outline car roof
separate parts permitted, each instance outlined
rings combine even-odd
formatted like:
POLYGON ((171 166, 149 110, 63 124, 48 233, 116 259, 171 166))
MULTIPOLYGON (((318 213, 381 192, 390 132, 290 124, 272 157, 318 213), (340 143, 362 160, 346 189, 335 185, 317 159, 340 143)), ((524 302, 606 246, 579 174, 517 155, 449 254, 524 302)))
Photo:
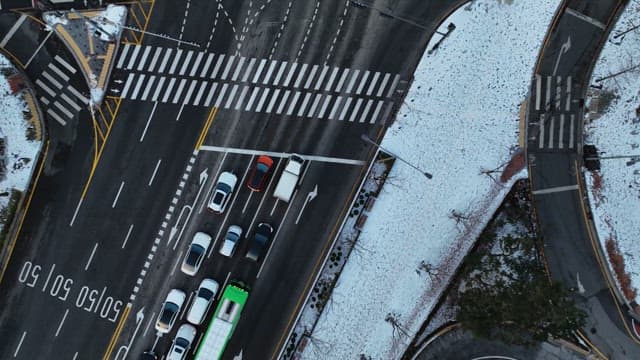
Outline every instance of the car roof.
POLYGON ((204 278, 201 282, 199 286, 199 288, 205 288, 215 293, 216 293, 219 288, 219 286, 218 282, 212 279, 204 278))
POLYGON ((208 248, 211 242, 212 238, 209 234, 202 232, 196 232, 193 238, 192 243, 197 244, 201 246, 206 249, 207 248, 208 248))
POLYGON ((230 172, 224 172, 220 174, 218 181, 229 185, 232 189, 236 185, 237 181, 237 176, 234 174, 230 172))
POLYGON ((168 294, 166 300, 166 301, 175 303, 181 306, 184 301, 186 297, 186 295, 183 291, 176 289, 172 289, 168 294))

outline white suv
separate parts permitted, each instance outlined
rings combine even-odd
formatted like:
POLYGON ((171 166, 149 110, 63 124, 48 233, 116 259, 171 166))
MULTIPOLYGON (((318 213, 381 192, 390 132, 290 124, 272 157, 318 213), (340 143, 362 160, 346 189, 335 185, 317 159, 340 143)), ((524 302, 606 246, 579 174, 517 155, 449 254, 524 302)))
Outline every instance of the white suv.
POLYGON ((215 280, 204 278, 200 284, 190 308, 187 314, 187 321, 195 325, 200 325, 206 316, 206 314, 214 300, 219 287, 218 283, 215 280))
POLYGON ((183 260, 181 267, 181 271, 186 274, 192 276, 196 274, 204 259, 212 240, 211 236, 203 232, 197 232, 193 238, 188 251, 183 260))
POLYGON ((183 360, 188 352, 195 338, 196 333, 196 329, 191 325, 187 324, 183 324, 179 328, 173 341, 172 347, 170 349, 166 359, 169 360, 183 360))
POLYGON ((232 194, 237 183, 237 176, 230 172, 222 172, 219 177, 213 193, 208 204, 207 208, 215 213, 223 213, 232 194))
POLYGON ((156 330, 161 333, 168 333, 171 329, 175 321, 186 298, 186 294, 182 291, 177 289, 172 289, 168 294, 166 299, 163 303, 155 325, 156 330))

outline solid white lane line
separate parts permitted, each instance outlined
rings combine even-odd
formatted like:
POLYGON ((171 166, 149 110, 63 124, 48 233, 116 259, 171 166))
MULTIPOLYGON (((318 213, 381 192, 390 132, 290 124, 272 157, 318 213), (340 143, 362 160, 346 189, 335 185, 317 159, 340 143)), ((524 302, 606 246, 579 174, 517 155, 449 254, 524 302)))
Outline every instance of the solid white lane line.
POLYGON ((151 112, 148 118, 147 122, 139 140, 139 142, 141 142, 143 141, 151 120, 155 112, 158 102, 155 102, 151 112))
POLYGON ((193 103, 194 106, 198 106, 203 95, 205 89, 208 84, 208 81, 203 81, 197 93, 193 103))
POLYGON ((112 208, 115 208, 116 205, 121 192, 125 183, 123 180, 116 195, 112 204, 112 208))
POLYGON ((391 74, 390 73, 386 73, 378 90, 376 94, 377 97, 381 97, 383 93, 387 83, 390 78, 391 74))
POLYGON ((126 98, 129 89, 135 77, 135 74, 133 73, 129 73, 123 89, 121 95, 122 98, 126 98))
POLYGON ((183 50, 181 49, 177 49, 176 54, 172 63, 169 69, 169 74, 174 74, 180 59, 183 52, 183 50))
POLYGON ((304 89, 308 89, 310 86, 314 78, 316 73, 319 66, 314 64, 311 70, 303 87, 304 89))
POLYGON ((35 83, 48 93, 50 96, 55 97, 57 93, 50 88, 43 82, 39 79, 36 79, 35 83))
POLYGON ((324 101, 319 113, 317 117, 319 118, 323 118, 326 111, 329 103, 331 102, 332 96, 333 95, 329 95, 325 97, 325 101, 324 101))
POLYGON ((82 197, 79 201, 74 213, 74 214, 70 223, 70 227, 71 225, 72 227, 75 220, 81 205, 83 201, 83 199, 82 197))
MULTIPOLYGON (((178 255, 170 273, 170 276, 173 276, 177 267, 178 263, 182 260, 182 256, 184 251, 181 251, 179 255, 178 255)), ((177 245, 177 242, 176 243, 177 245)), ((174 249, 175 251, 175 248, 174 249)))
POLYGON ((267 60, 265 59, 261 59, 260 63, 252 80, 252 83, 257 83, 260 76, 265 65, 267 60))
POLYGON ((297 88, 300 84, 304 77, 308 64, 304 63, 306 64, 302 64, 302 66, 299 72, 293 87, 297 88))
POLYGON ((254 102, 258 92, 259 92, 260 88, 256 88, 258 87, 254 88, 247 104, 245 111, 251 111, 252 106, 254 102))
POLYGON ((353 98, 349 97, 347 99, 346 97, 346 102, 343 107, 342 110, 338 119, 339 121, 343 121, 346 114, 351 104, 353 98))
POLYGON ((138 78, 138 80, 134 88, 131 98, 133 100, 137 99, 137 96, 140 90, 146 76, 145 74, 141 74, 138 78))
POLYGON ((214 57, 214 54, 212 53, 211 52, 208 56, 202 71, 201 70, 200 77, 205 77, 206 74, 209 68, 214 57))
POLYGON ((66 121, 54 111, 50 108, 47 110, 47 114, 54 118, 57 121, 63 126, 67 125, 66 124, 66 121))
POLYGON ((66 61, 58 55, 56 55, 55 54, 54 59, 63 66, 70 72, 73 74, 74 74, 78 71, 66 61))
POLYGON ((396 74, 392 83, 387 93, 386 97, 389 98, 392 96, 395 91, 400 79, 400 75, 398 74, 396 74))
POLYGON ((165 77, 161 77, 159 82, 155 88, 156 88, 153 97, 152 95, 151 101, 157 101, 160 94, 163 88, 164 83, 166 78, 165 77))
POLYGON ((272 73, 274 70, 275 66, 276 66, 278 61, 277 60, 273 60, 271 61, 266 74, 261 83, 266 85, 271 77, 272 73))
POLYGON ((218 72, 225 57, 225 55, 223 54, 221 54, 218 59, 211 74, 210 78, 215 78, 218 72))
POLYGON ((302 117, 302 116, 304 113, 304 111, 311 96, 311 93, 306 93, 306 94, 303 100, 302 104, 299 109, 297 115, 298 117, 302 117))
POLYGON ((296 91, 294 95, 294 97, 289 106, 287 110, 286 115, 288 116, 292 115, 294 109, 297 103, 298 99, 302 92, 296 91))
POLYGON ((531 191, 535 195, 547 194, 552 193, 569 191, 578 190, 579 186, 576 184, 573 185, 563 186, 549 188, 545 189, 531 191))
POLYGON ((161 159, 159 159, 155 167, 152 175, 148 183, 148 186, 151 186, 155 177, 160 164, 161 164, 161 159))
POLYGON ((56 265, 57 264, 53 264, 49 273, 42 289, 42 292, 45 292, 45 290, 51 277, 56 265))
MULTIPOLYGON (((222 287, 220 288, 223 289, 227 286, 226 285, 228 282, 231 275, 231 271, 229 271, 226 277, 222 287)), ((218 301, 221 295, 222 295, 222 291, 219 291, 217 296, 216 298, 218 301)))
POLYGON ((74 356, 73 356, 72 360, 76 360, 78 356, 78 352, 75 352, 74 356))
POLYGON ((603 30, 607 29, 606 28, 606 25, 599 21, 575 10, 567 7, 566 10, 567 13, 574 16, 595 26, 603 30))
POLYGON ((23 13, 10 29, 0 43, 0 48, 5 48, 5 47, 8 42, 13 36, 18 29, 26 19, 28 17, 24 14, 23 13))
POLYGON ((66 318, 68 314, 69 310, 67 309, 66 309, 62 319, 59 325, 55 334, 55 338, 56 337, 58 336, 66 318))
POLYGON ((225 94, 228 87, 228 85, 226 82, 222 87, 220 93, 216 99, 215 105, 213 106, 218 107, 220 107, 220 105, 223 99, 225 94))
POLYGON ((180 96, 181 95, 185 85, 187 81, 187 79, 183 79, 185 78, 181 79, 176 93, 173 98, 172 102, 173 104, 177 104, 180 96))
POLYGON ((240 110, 240 108, 246 95, 246 94, 249 89, 249 87, 248 86, 244 86, 244 87, 237 102, 236 103, 235 110, 240 110))
POLYGON ((574 128, 575 116, 576 115, 572 114, 570 116, 570 131, 569 144, 569 148, 573 149, 574 145, 574 128))
POLYGON ((228 76, 231 69, 235 61, 236 56, 234 55, 232 55, 228 57, 228 60, 226 65, 221 76, 221 80, 226 80, 227 76, 228 76))
POLYGON ((233 100, 235 97, 238 87, 238 86, 236 83, 233 87, 229 96, 226 103, 225 108, 231 108, 231 104, 233 100))
POLYGON ((288 63, 287 61, 283 61, 279 69, 273 82, 273 86, 277 86, 281 79, 285 69, 286 68, 288 63))
POLYGON ((237 79, 243 66, 246 59, 246 57, 240 57, 239 61, 235 68, 235 70, 231 78, 231 81, 237 81, 237 79))
POLYGON ((540 74, 537 74, 535 75, 536 79, 536 97, 535 110, 540 110, 541 100, 541 94, 542 86, 541 82, 542 78, 540 74))
POLYGON ((175 84, 176 80, 176 78, 171 78, 168 85, 166 89, 163 97, 161 102, 163 103, 167 103, 171 92, 175 84))
POLYGON ((62 70, 52 63, 48 63, 48 68, 52 69, 55 73, 65 81, 68 82, 70 78, 69 77, 69 76, 65 74, 62 70))
POLYGON ((313 102, 306 116, 307 117, 313 117, 314 114, 319 102, 321 99, 323 95, 318 93, 319 94, 316 94, 313 102))
POLYGON ((259 101, 258 105, 256 109, 256 112, 261 112, 262 108, 267 97, 270 91, 270 89, 269 88, 265 88, 263 93, 259 101))
POLYGON ((340 68, 334 67, 332 71, 328 81, 325 87, 325 91, 331 91, 331 87, 337 74, 340 68))
POLYGON ((25 337, 27 333, 28 332, 24 331, 14 353, 13 358, 17 357, 18 354, 25 337))
POLYGON ((349 73, 350 69, 351 68, 345 68, 343 71, 341 76, 335 89, 336 92, 340 92, 347 77, 349 73))
POLYGON ((289 84, 293 76, 298 65, 298 63, 292 63, 292 65, 288 72, 287 71, 287 75, 283 84, 285 87, 289 86, 289 84))
POLYGON ((366 70, 361 80, 360 81, 358 86, 355 92, 357 94, 361 94, 362 91, 370 74, 370 70, 366 70))
POLYGON ((64 93, 63 93, 59 96, 66 102, 77 111, 81 111, 81 107, 74 101, 68 96, 64 93))
POLYGON ((279 103, 279 105, 276 111, 276 114, 282 114, 282 112, 289 96, 291 92, 292 91, 286 90, 283 96, 283 97, 279 103))
POLYGON ((134 64, 141 47, 140 46, 136 46, 128 63, 125 69, 132 69, 132 68, 134 64))
POLYGON ((193 65, 189 74, 189 76, 193 77, 195 74, 205 53, 203 52, 198 52, 198 54, 193 65))
POLYGON ((369 123, 372 124, 377 120, 379 113, 381 110, 382 106, 384 103, 384 101, 378 101, 376 107, 369 123))
POLYGON ((132 223, 129 228, 123 243, 121 247, 123 249, 124 249, 129 238, 131 234, 132 230, 134 226, 132 223))
POLYGON ((369 96, 371 95, 374 89, 380 75, 380 72, 375 72, 374 77, 373 77, 369 86, 366 92, 366 95, 369 96))
POLYGON ((188 66, 193 55, 193 50, 189 50, 187 53, 186 59, 182 61, 182 66, 179 72, 179 75, 184 75, 188 66))
POLYGON ((327 65, 324 65, 323 68, 322 72, 321 72, 319 77, 314 86, 314 90, 319 90, 322 83, 327 72, 329 68, 327 65))
POLYGON ((280 89, 276 89, 273 96, 272 96, 270 101, 265 112, 267 113, 271 113, 277 99, 281 90, 280 89))
POLYGON ((162 50, 162 47, 157 47, 154 53, 151 63, 150 63, 148 71, 151 72, 155 71, 154 70, 162 50))
POLYGON ((351 113, 351 115, 349 118, 349 122, 353 122, 355 119, 358 113, 358 111, 362 103, 363 99, 361 98, 360 97, 357 101, 353 110, 351 113))
POLYGON ((558 134, 559 142, 559 148, 562 149, 563 147, 563 142, 564 128, 565 118, 565 114, 560 114, 560 118, 559 135, 558 134))
POLYGON ((155 81, 156 77, 155 75, 151 75, 143 93, 141 97, 141 100, 145 101, 147 99, 151 89, 155 81))
POLYGON ((69 118, 73 118, 73 114, 68 110, 61 104, 57 101, 54 101, 53 105, 59 109, 61 111, 69 118))
POLYGON ((149 328, 150 328, 150 324, 156 320, 155 313, 156 315, 155 311, 150 318, 146 326, 142 336, 145 337, 147 333, 149 328))
POLYGON ((551 84, 552 76, 547 76, 546 90, 545 109, 545 110, 549 110, 550 109, 551 101, 551 84))
MULTIPOLYGON (((120 55, 116 68, 122 68, 123 65, 126 58, 126 56, 131 46, 131 44, 130 43, 126 43, 124 46, 122 53, 120 55)), ((52 33, 53 33, 53 31, 49 32, 52 33)))
POLYGON ((141 59, 137 67, 137 71, 141 71, 143 69, 148 56, 151 50, 151 48, 150 46, 146 46, 141 59))
POLYGON ((98 246, 98 245, 97 241, 96 244, 95 244, 88 260, 84 269, 85 271, 88 270, 89 267, 94 255, 96 250, 98 246))
POLYGON ((167 48, 167 51, 166 51, 158 71, 160 73, 164 72, 165 69, 169 59, 170 59, 173 49, 169 48, 167 48))
POLYGON ((178 113, 176 117, 176 121, 178 121, 179 120, 184 108, 185 104, 186 103, 183 103, 180 108, 178 113))
POLYGON ((207 95, 204 105, 206 107, 210 106, 213 96, 217 87, 217 83, 213 82, 212 85, 212 86, 207 95))
POLYGON ((351 73, 350 79, 349 77, 349 82, 345 91, 345 92, 350 93, 352 90, 357 78, 358 78, 360 71, 358 68, 351 73))
MULTIPOLYGON (((191 302, 191 300, 195 292, 196 291, 193 291, 189 293, 189 296, 185 304, 190 304, 191 302)), ((181 310, 180 320, 182 320, 186 312, 186 310, 187 306, 183 306, 182 312, 181 310)))
MULTIPOLYGON (((273 152, 260 150, 256 150, 236 148, 203 145, 200 150, 205 151, 219 152, 227 154, 227 153, 243 155, 252 155, 256 156, 261 155, 267 155, 271 157, 282 158, 288 158, 292 153, 280 152, 273 152)), ((330 157, 300 154, 305 160, 340 164, 355 165, 362 165, 366 162, 359 160, 330 157)))
POLYGON ((49 73, 45 71, 42 75, 51 83, 57 88, 60 89, 64 86, 63 85, 49 74, 49 73))

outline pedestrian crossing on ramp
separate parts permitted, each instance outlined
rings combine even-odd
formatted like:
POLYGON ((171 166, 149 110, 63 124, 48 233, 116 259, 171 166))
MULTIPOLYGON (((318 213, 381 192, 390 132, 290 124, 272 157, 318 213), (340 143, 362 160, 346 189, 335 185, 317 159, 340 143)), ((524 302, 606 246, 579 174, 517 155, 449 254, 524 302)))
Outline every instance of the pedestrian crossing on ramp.
POLYGON ((77 70, 60 56, 56 55, 53 61, 46 66, 40 76, 34 81, 39 95, 39 99, 43 105, 43 109, 46 115, 60 124, 60 125, 65 126, 69 120, 73 119, 80 111, 87 106, 90 100, 69 84, 71 77, 75 75, 77 70))

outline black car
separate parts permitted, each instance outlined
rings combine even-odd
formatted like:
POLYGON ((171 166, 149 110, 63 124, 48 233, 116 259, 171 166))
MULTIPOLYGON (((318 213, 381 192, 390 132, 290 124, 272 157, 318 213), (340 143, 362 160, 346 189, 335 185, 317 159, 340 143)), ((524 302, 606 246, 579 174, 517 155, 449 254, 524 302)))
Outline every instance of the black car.
POLYGON ((248 250, 246 254, 246 258, 256 262, 260 259, 267 248, 270 241, 272 237, 274 230, 272 226, 266 223, 259 223, 253 238, 252 239, 248 250))
POLYGON ((151 351, 147 351, 143 353, 142 353, 140 357, 140 360, 157 360, 158 358, 156 354, 151 351))

